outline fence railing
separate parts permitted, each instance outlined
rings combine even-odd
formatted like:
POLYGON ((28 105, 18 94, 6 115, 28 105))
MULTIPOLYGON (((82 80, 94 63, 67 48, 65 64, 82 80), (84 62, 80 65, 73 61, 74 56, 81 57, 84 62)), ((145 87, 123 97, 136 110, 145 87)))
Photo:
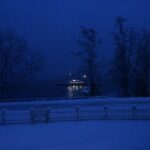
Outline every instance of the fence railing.
POLYGON ((42 108, 33 108, 26 110, 5 110, 7 109, 0 110, 0 124, 2 125, 7 124, 11 124, 16 123, 14 124, 21 123, 45 123, 59 121, 73 121, 92 120, 150 120, 150 109, 149 107, 145 108, 141 108, 134 106, 126 108, 110 108, 106 106, 95 109, 87 109, 77 106, 72 108, 66 109, 62 109, 42 108))

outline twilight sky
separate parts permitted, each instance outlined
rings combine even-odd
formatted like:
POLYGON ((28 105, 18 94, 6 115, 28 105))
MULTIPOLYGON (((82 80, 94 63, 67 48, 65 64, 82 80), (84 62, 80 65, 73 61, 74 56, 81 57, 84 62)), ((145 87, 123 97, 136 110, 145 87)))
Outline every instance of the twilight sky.
POLYGON ((78 59, 69 54, 74 51, 79 47, 75 44, 79 34, 80 26, 86 26, 95 28, 98 32, 103 41, 103 45, 101 48, 104 52, 105 57, 110 56, 112 52, 113 48, 111 45, 111 37, 110 33, 114 28, 114 20, 116 16, 123 16, 128 20, 128 24, 133 25, 138 28, 150 28, 150 12, 149 8, 150 4, 150 0, 0 0, 0 30, 7 29, 12 29, 27 40, 32 48, 41 51, 45 58, 47 64, 46 68, 43 73, 46 77, 63 74, 73 70, 78 63, 78 59))

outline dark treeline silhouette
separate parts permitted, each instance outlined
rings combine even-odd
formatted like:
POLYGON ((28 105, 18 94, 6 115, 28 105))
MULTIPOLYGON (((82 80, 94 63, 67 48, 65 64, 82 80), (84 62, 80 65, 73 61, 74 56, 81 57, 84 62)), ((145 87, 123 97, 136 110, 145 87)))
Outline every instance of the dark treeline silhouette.
POLYGON ((150 35, 149 31, 138 31, 136 30, 132 27, 127 27, 125 23, 125 19, 119 16, 116 20, 116 30, 113 34, 113 39, 115 47, 115 53, 112 68, 112 79, 117 85, 120 90, 120 95, 125 97, 134 96, 149 96, 149 71, 150 73, 149 64, 149 60, 150 54, 149 56, 150 50, 150 35))
POLYGON ((14 98, 17 92, 18 93, 23 87, 25 82, 26 84, 28 80, 32 80, 36 76, 32 76, 41 68, 41 56, 33 53, 29 48, 27 42, 23 39, 17 36, 14 32, 10 31, 1 31, 0 34, 0 99, 9 98, 14 98))
POLYGON ((116 96, 128 97, 133 96, 140 96, 145 97, 150 95, 149 87, 150 85, 149 79, 150 75, 150 66, 149 62, 150 52, 150 33, 148 30, 140 31, 136 30, 134 27, 126 25, 126 20, 122 17, 117 17, 115 21, 115 31, 112 32, 112 39, 115 47, 114 56, 109 66, 104 66, 109 69, 107 77, 104 73, 97 70, 101 70, 96 62, 96 58, 98 53, 103 51, 96 51, 96 47, 98 43, 96 43, 97 38, 96 34, 96 30, 91 28, 85 28, 85 27, 81 29, 82 40, 80 40, 79 44, 82 49, 78 55, 78 56, 82 56, 82 61, 84 65, 83 73, 85 69, 89 70, 86 72, 89 77, 90 89, 90 95, 93 96, 103 94, 103 89, 100 86, 99 89, 101 89, 101 93, 96 93, 96 89, 97 79, 95 79, 95 75, 100 78, 103 76, 105 77, 104 81, 100 80, 101 81, 100 85, 105 85, 105 90, 104 94, 105 93, 109 94, 108 89, 112 88, 116 96), (107 80, 112 82, 106 85, 107 80), (112 83, 112 85, 109 84, 112 83))
MULTIPOLYGON (((126 26, 126 20, 122 17, 117 17, 115 21, 115 28, 111 35, 114 47, 114 52, 113 59, 108 62, 104 65, 102 65, 104 61, 101 57, 99 60, 99 56, 103 51, 101 45, 101 40, 99 40, 98 33, 95 29, 87 27, 81 27, 80 34, 77 43, 79 46, 79 50, 75 52, 75 55, 80 58, 81 62, 82 62, 78 74, 86 74, 88 82, 89 88, 89 96, 104 95, 112 95, 124 97, 146 97, 150 96, 150 64, 149 60, 150 56, 150 30, 138 30, 131 26, 126 26)), ((26 97, 22 89, 24 86, 28 87, 31 83, 35 83, 35 74, 43 68, 42 59, 40 55, 36 55, 29 47, 26 41, 18 36, 13 32, 7 31, 8 32, 2 31, 0 33, 0 99, 9 98, 15 98, 16 94, 17 93, 22 90, 22 98, 26 97), (27 83, 31 81, 30 84, 27 83)), ((38 95, 42 90, 43 84, 38 86, 38 95)))

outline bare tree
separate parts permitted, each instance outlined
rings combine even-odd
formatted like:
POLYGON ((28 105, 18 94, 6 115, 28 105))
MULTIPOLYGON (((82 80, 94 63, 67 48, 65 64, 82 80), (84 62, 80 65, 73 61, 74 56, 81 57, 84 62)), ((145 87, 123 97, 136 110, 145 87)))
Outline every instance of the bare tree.
POLYGON ((116 28, 117 30, 113 33, 114 43, 116 48, 115 49, 115 55, 113 63, 113 79, 117 85, 118 85, 120 90, 121 90, 122 96, 130 96, 131 94, 131 89, 133 68, 132 65, 133 65, 134 49, 136 45, 136 33, 133 28, 129 28, 125 27, 125 19, 121 17, 117 17, 116 22, 116 28))
POLYGON ((17 92, 21 87, 21 83, 22 83, 28 78, 32 76, 32 74, 36 72, 40 66, 37 64, 40 64, 40 56, 32 57, 33 54, 29 48, 27 43, 21 38, 15 35, 14 32, 9 32, 11 31, 6 32, 2 32, 1 30, 0 35, 0 98, 11 98, 15 92, 17 92))
POLYGON ((90 95, 93 96, 95 95, 97 90, 98 84, 97 80, 98 72, 97 55, 97 49, 96 49, 99 43, 100 43, 97 38, 97 31, 96 33, 95 29, 90 28, 82 27, 80 32, 80 36, 78 42, 78 43, 81 49, 80 51, 76 53, 77 55, 77 56, 81 57, 83 67, 82 68, 82 72, 86 73, 87 74, 88 82, 90 89, 90 95))
POLYGON ((136 60, 135 64, 134 84, 134 95, 137 96, 147 96, 149 95, 149 91, 150 69, 150 63, 149 59, 150 55, 150 32, 146 30, 138 34, 138 39, 136 53, 136 60))

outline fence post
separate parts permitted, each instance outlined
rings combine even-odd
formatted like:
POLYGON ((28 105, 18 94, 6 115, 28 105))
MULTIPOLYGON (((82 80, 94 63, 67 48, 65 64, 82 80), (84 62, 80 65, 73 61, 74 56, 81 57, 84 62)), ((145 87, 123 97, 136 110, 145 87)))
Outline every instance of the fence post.
POLYGON ((45 121, 47 124, 50 120, 50 118, 49 114, 50 112, 50 108, 46 108, 45 113, 45 121))
POLYGON ((76 120, 79 120, 79 112, 80 106, 76 106, 76 120))
POLYGON ((30 111, 30 119, 31 123, 35 123, 35 115, 34 108, 31 108, 30 111))
POLYGON ((108 118, 108 107, 106 106, 104 106, 104 119, 107 120, 108 118))
POLYGON ((5 124, 6 111, 4 108, 2 111, 1 109, 1 124, 5 124))
POLYGON ((132 106, 133 119, 135 120, 136 118, 137 107, 136 106, 132 106))

